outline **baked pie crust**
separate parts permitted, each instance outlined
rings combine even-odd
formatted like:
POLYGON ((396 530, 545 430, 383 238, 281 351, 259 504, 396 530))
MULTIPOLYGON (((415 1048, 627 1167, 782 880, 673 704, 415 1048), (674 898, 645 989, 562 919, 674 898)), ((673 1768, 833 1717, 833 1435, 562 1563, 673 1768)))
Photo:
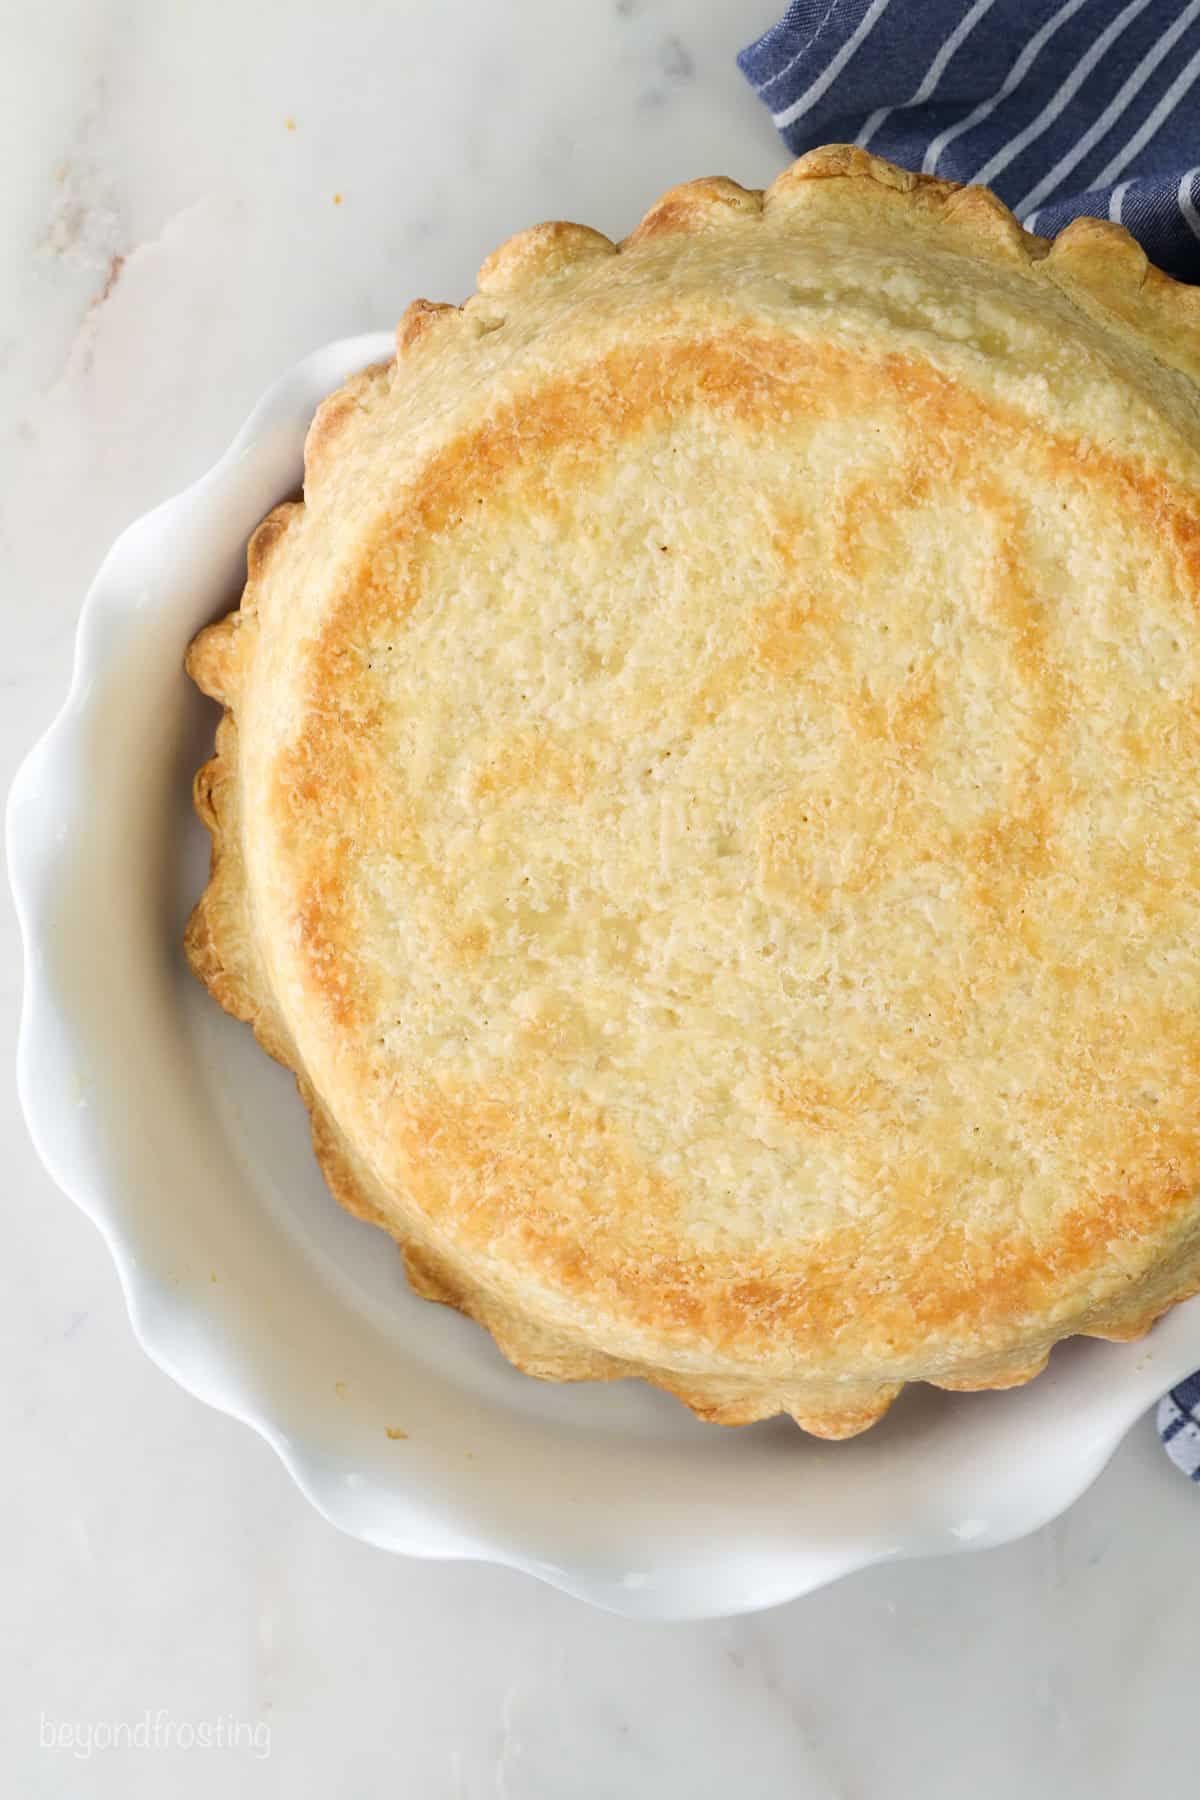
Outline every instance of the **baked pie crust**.
POLYGON ((213 838, 212 876, 186 934, 195 973, 296 1076, 335 1198, 397 1238, 415 1291, 470 1313, 520 1369, 553 1380, 640 1375, 727 1425, 785 1412, 820 1436, 847 1437, 876 1421, 907 1380, 966 1390, 1024 1383, 1066 1334, 1129 1339, 1200 1284, 1200 299, 1157 271, 1118 225, 1081 219, 1051 244, 1023 232, 998 199, 835 146, 807 154, 761 194, 715 178, 673 189, 621 245, 576 224, 535 226, 496 250, 463 308, 414 302, 399 327, 395 360, 359 374, 320 407, 307 440, 304 502, 276 507, 252 538, 242 605, 191 645, 189 672, 226 710, 195 798, 213 838))

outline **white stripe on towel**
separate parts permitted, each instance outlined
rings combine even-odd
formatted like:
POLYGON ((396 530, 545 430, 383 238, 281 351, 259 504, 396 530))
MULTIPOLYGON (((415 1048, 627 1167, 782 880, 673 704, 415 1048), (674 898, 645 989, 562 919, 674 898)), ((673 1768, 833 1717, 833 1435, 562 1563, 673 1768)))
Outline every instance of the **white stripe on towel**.
POLYGON ((856 28, 821 74, 798 98, 782 111, 771 113, 774 123, 781 128, 791 124, 811 109, 828 89, 859 46, 868 37, 876 22, 886 10, 890 0, 873 0, 856 28))

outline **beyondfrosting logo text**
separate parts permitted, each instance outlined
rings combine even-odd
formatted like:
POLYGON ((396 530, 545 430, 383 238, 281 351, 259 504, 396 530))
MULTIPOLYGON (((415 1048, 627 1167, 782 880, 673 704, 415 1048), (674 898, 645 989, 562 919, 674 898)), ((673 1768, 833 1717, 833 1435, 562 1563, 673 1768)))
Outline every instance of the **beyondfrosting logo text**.
POLYGON ((176 1719, 164 1707, 153 1712, 148 1709, 139 1719, 55 1720, 43 1710, 39 1716, 39 1742, 41 1749, 67 1751, 80 1760, 89 1760, 94 1755, 117 1750, 165 1751, 218 1750, 247 1752, 258 1760, 266 1760, 271 1754, 271 1728, 264 1720, 251 1721, 227 1714, 203 1719, 176 1719))

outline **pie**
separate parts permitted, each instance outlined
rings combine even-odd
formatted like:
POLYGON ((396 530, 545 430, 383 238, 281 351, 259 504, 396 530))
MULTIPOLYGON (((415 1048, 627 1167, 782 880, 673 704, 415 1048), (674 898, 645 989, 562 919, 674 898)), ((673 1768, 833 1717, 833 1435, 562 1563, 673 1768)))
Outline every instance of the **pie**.
POLYGON ((336 1199, 398 1240, 414 1290, 472 1315, 522 1371, 553 1380, 642 1376, 727 1425, 787 1412, 811 1433, 841 1438, 875 1422, 907 1381, 971 1390, 1025 1383, 1065 1335, 1130 1339, 1200 1284, 1200 295, 1159 274, 1120 226, 1080 219, 1051 243, 1025 233, 997 199, 835 146, 805 155, 761 194, 712 178, 670 191, 621 245, 574 223, 541 224, 500 246, 464 307, 414 302, 399 325, 395 359, 360 373, 320 406, 307 439, 304 501, 277 506, 252 537, 242 604, 191 645, 190 674, 226 711, 195 797, 213 839, 212 877, 188 928, 187 953, 199 978, 298 1078, 321 1167, 336 1199))

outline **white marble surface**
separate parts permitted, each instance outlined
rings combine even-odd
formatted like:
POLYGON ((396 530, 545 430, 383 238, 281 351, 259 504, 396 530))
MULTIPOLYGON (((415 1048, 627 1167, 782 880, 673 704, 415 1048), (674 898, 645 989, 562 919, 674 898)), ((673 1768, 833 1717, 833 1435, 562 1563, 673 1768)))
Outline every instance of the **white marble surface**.
MULTIPOLYGON (((880 1569, 756 1620, 682 1627, 636 1625, 599 1615, 508 1572, 396 1561, 338 1536, 310 1511, 261 1441, 177 1391, 136 1349, 101 1241, 34 1164, 8 1083, 1 1085, 0 1130, 8 1215, 0 1273, 4 1471, 0 1489, 0 1792, 17 1796, 410 1796, 426 1800, 608 1800, 609 1796, 842 1800, 1070 1800, 1194 1792, 1195 1608, 1200 1597, 1200 1496, 1169 1468, 1146 1421, 1074 1512, 1023 1545, 937 1564, 880 1569), (146 1728, 168 1747, 104 1749, 111 1731, 146 1728), (238 1748, 186 1747, 203 1725, 240 1735, 238 1748)), ((392 321, 412 293, 459 298, 481 255, 510 230, 543 216, 576 216, 619 234, 672 181, 716 170, 761 183, 782 164, 781 149, 733 66, 734 50, 773 16, 772 0, 425 0, 205 0, 4 0, 0 7, 0 562, 7 649, 0 671, 0 770, 5 781, 64 690, 78 602, 95 564, 122 525, 210 464, 271 376, 321 341, 392 321)), ((19 984, 16 935, 6 901, 0 923, 3 1056, 10 1060, 19 984)))

